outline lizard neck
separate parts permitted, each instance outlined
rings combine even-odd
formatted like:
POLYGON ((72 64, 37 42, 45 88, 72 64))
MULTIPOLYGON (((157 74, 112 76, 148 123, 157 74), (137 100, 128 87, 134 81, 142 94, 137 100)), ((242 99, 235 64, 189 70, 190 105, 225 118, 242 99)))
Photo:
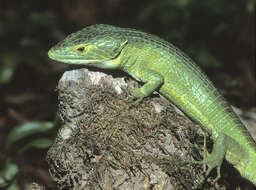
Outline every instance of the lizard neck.
POLYGON ((119 57, 120 61, 120 69, 126 72, 132 68, 132 66, 136 63, 137 59, 137 55, 136 53, 132 54, 131 52, 134 52, 135 48, 131 47, 129 43, 125 48, 123 48, 122 52, 121 52, 119 57))

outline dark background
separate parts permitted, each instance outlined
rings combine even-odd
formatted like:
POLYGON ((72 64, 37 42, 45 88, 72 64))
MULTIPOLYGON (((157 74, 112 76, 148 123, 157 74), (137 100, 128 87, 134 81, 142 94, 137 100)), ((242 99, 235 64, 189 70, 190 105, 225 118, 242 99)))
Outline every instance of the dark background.
MULTIPOLYGON (((209 0, 205 1, 197 0, 88 0, 57 1, 49 0, 40 1, 30 0, 24 1, 20 0, 10 1, 0 0, 0 7, 0 161, 5 160, 7 156, 15 156, 15 149, 7 154, 2 152, 6 136, 10 130, 22 123, 29 121, 53 121, 57 111, 57 95, 55 88, 63 72, 67 69, 67 65, 54 62, 47 58, 47 52, 51 46, 62 39, 68 34, 91 24, 102 23, 138 29, 157 35, 176 45, 196 61, 209 76, 231 104, 244 110, 256 111, 255 68, 255 30, 254 26, 255 18, 255 0, 209 0)), ((24 157, 14 158, 21 168, 21 174, 20 185, 32 181, 37 181, 51 186, 43 159, 46 151, 32 151, 24 157), (38 173, 34 172, 37 167, 38 173)))

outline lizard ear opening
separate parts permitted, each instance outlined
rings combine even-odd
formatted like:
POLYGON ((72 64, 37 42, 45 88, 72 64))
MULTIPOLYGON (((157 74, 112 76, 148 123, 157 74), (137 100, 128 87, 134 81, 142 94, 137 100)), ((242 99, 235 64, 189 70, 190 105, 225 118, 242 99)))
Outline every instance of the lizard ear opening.
POLYGON ((128 40, 126 39, 125 41, 121 42, 119 42, 119 45, 116 50, 114 55, 113 55, 111 59, 115 59, 116 58, 120 55, 125 46, 128 44, 128 40))
POLYGON ((120 48, 123 49, 126 45, 127 43, 128 45, 128 40, 125 40, 125 41, 121 43, 120 48))
POLYGON ((125 41, 121 42, 119 42, 119 47, 118 45, 116 50, 117 51, 115 51, 118 55, 113 56, 115 57, 118 56, 121 52, 126 45, 128 44, 128 40, 126 39, 125 41))

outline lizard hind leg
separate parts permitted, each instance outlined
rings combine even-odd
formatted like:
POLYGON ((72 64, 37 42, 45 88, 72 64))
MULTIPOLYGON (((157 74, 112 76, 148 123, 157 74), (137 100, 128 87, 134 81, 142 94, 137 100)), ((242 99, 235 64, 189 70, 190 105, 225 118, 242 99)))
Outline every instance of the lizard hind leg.
POLYGON ((211 153, 207 155, 206 162, 206 164, 208 168, 206 172, 205 177, 201 182, 203 182, 205 178, 207 178, 211 171, 215 168, 217 169, 217 176, 214 180, 214 182, 219 181, 217 180, 221 177, 220 170, 221 166, 225 156, 228 144, 226 135, 224 134, 218 134, 216 138, 213 138, 214 143, 213 145, 213 149, 211 153))

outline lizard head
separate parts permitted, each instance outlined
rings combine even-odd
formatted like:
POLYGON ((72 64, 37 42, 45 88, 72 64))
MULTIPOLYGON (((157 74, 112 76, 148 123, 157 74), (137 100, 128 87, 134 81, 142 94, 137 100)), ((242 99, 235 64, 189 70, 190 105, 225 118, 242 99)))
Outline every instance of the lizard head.
POLYGON ((71 34, 62 41, 57 44, 49 50, 48 55, 51 59, 65 63, 76 64, 80 64, 92 66, 102 68, 116 68, 120 65, 118 61, 110 61, 117 59, 120 54, 122 50, 127 44, 127 40, 123 38, 118 30, 120 28, 108 25, 99 24, 97 25, 93 25, 71 34))

